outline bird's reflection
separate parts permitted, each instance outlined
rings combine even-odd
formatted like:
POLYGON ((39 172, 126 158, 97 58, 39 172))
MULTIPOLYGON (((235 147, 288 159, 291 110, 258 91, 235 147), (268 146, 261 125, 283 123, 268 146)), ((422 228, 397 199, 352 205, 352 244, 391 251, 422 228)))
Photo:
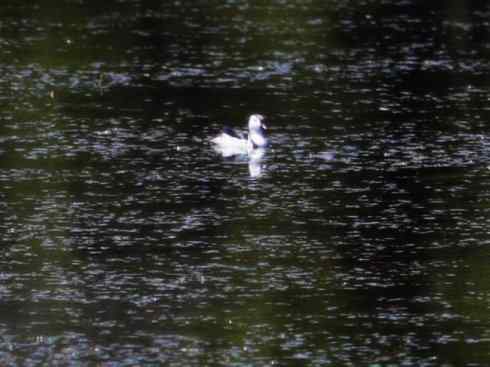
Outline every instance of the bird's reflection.
POLYGON ((263 173, 263 159, 265 155, 266 151, 264 148, 257 148, 259 149, 255 149, 249 156, 249 159, 248 164, 250 177, 255 178, 261 176, 263 173))

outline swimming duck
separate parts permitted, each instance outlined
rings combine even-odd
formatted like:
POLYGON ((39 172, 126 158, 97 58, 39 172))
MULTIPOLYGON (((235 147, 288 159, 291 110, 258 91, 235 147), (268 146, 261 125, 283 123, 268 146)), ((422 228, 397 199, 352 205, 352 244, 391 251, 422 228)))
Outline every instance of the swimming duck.
POLYGON ((255 155, 257 155, 257 150, 262 150, 267 146, 268 142, 264 132, 266 128, 265 124, 263 123, 264 117, 259 114, 252 114, 249 118, 248 125, 249 131, 247 136, 236 132, 226 127, 222 133, 211 140, 214 145, 215 150, 221 153, 225 157, 236 155, 247 155, 252 158, 255 155))

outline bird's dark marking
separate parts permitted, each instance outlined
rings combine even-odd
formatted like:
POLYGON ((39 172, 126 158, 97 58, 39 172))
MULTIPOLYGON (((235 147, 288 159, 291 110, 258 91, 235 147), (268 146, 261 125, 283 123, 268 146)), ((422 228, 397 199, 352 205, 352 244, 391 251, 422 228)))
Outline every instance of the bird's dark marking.
POLYGON ((243 139, 244 137, 245 136, 241 133, 227 126, 223 128, 223 133, 224 133, 231 136, 239 139, 243 139))

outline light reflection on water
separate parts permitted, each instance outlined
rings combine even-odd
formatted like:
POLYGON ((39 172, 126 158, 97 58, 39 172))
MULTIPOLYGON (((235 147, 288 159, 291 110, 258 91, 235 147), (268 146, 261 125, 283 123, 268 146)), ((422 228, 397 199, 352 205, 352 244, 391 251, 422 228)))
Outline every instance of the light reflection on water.
POLYGON ((7 365, 103 363, 189 365, 294 365, 301 362, 313 365, 366 364, 429 365, 488 364, 488 264, 488 137, 485 38, 482 32, 489 9, 467 9, 468 19, 452 20, 451 11, 435 24, 431 5, 403 14, 409 2, 393 3, 390 12, 363 1, 360 5, 286 1, 263 6, 247 1, 153 6, 140 1, 86 10, 90 22, 62 6, 71 23, 54 14, 18 19, 15 6, 9 6, 5 18, 7 59, 0 63, 0 98, 6 102, 0 109, 0 186, 1 240, 4 245, 0 278, 0 360, 7 365), (246 160, 222 159, 207 142, 225 123, 239 128, 252 111, 268 116, 271 146, 257 167, 246 160), (132 36, 112 37, 123 28, 132 36), (27 46, 32 54, 19 52, 27 46))

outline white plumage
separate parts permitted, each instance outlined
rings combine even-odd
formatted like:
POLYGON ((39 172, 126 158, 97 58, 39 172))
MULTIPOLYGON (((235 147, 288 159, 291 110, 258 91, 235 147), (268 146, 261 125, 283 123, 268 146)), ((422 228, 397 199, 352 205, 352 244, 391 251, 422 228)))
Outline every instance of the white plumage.
POLYGON ((211 140, 214 145, 215 150, 220 153, 225 157, 236 155, 247 155, 252 158, 253 156, 257 154, 257 150, 262 150, 267 146, 268 142, 265 136, 264 131, 266 128, 263 122, 264 118, 261 114, 254 114, 249 117, 248 126, 249 130, 247 138, 242 134, 237 134, 229 129, 226 130, 211 140))

